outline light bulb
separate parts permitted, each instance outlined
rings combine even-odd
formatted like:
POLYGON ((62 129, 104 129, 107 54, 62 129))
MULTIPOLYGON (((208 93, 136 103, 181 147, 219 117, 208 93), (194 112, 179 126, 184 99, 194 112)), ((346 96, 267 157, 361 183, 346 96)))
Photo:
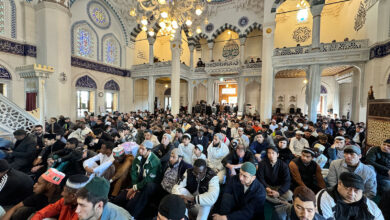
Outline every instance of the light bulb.
POLYGON ((195 11, 196 15, 200 16, 202 13, 203 12, 201 8, 197 8, 195 11))
POLYGON ((176 33, 176 30, 174 29, 170 32, 174 34, 176 33))
POLYGON ((201 28, 198 26, 196 30, 196 33, 199 34, 202 32, 201 28))
POLYGON ((186 22, 186 24, 189 28, 192 24, 192 22, 189 18, 186 22))
POLYGON ((175 20, 174 19, 171 23, 173 28, 176 29, 179 27, 177 21, 175 20))
POLYGON ((145 26, 144 25, 141 29, 146 32, 147 31, 147 27, 145 26))
POLYGON ((231 31, 229 29, 228 34, 229 35, 231 35, 231 31))
POLYGON ((152 29, 150 29, 148 33, 149 35, 149 36, 153 37, 155 34, 154 30, 152 29))
POLYGON ((304 84, 307 84, 308 82, 309 81, 305 78, 303 81, 304 84))
POLYGON ((209 22, 207 18, 206 19, 205 17, 204 23, 206 26, 209 22))
POLYGON ((161 21, 159 24, 159 25, 163 30, 166 26, 165 22, 161 21))
POLYGON ((308 9, 306 8, 304 9, 300 9, 297 13, 297 18, 298 22, 302 22, 307 20, 308 16, 308 9))
POLYGON ((192 31, 189 31, 188 34, 189 37, 192 37, 193 35, 192 31))
POLYGON ((131 17, 132 15, 132 17, 136 16, 136 9, 134 8, 132 9, 131 9, 129 13, 131 17))
POLYGON ((168 12, 164 11, 162 11, 161 14, 160 14, 162 18, 167 18, 168 16, 168 12))
POLYGON ((148 23, 148 22, 145 16, 143 16, 141 22, 142 25, 146 26, 148 23))

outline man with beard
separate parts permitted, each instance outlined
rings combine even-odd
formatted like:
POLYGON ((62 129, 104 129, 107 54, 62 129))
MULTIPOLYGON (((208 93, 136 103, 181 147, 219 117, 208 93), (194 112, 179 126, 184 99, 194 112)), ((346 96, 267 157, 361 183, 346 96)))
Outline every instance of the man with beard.
POLYGON ((42 220, 46 218, 58 217, 58 220, 78 220, 78 216, 76 213, 77 202, 76 191, 84 187, 88 182, 88 177, 78 174, 69 177, 67 181, 61 194, 63 198, 54 203, 47 206, 39 211, 35 213, 31 220, 42 220))
POLYGON ((340 174, 337 185, 328 190, 321 190, 317 195, 318 212, 327 219, 348 220, 354 219, 369 220, 383 220, 384 218, 381 211, 375 203, 363 195, 363 190, 365 185, 362 177, 354 173, 349 172, 345 172, 340 174))
POLYGON ((111 196, 116 197, 119 193, 119 191, 128 186, 130 182, 130 175, 129 175, 132 162, 134 158, 131 154, 127 155, 126 156, 125 151, 122 146, 118 146, 113 149, 115 172, 114 176, 109 180, 113 189, 111 193, 111 196))
POLYGON ((40 153, 40 151, 44 146, 45 148, 44 141, 43 126, 41 125, 36 125, 34 128, 34 129, 33 133, 36 138, 37 146, 37 147, 38 152, 36 153, 40 153))
POLYGON ((172 151, 174 147, 172 143, 171 144, 172 136, 168 134, 164 134, 161 140, 161 143, 155 147, 153 149, 153 153, 159 158, 163 168, 164 167, 165 167, 169 161, 170 160, 171 152, 172 151))

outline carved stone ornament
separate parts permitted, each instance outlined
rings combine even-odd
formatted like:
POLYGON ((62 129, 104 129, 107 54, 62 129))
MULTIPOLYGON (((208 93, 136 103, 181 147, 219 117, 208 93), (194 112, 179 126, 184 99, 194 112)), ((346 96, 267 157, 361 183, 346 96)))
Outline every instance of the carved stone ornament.
POLYGON ((360 5, 357 13, 355 17, 355 21, 354 28, 355 31, 359 31, 364 25, 366 20, 366 10, 364 5, 361 1, 360 4, 360 5))
POLYGON ((293 33, 293 38, 297 43, 301 43, 306 41, 307 40, 311 37, 311 29, 307 27, 298 27, 293 33))

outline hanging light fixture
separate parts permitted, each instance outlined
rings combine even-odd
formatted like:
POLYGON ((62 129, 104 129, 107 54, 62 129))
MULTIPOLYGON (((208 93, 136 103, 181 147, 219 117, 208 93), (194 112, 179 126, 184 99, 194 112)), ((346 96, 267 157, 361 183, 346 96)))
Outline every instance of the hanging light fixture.
POLYGON ((308 82, 309 81, 305 78, 303 81, 304 84, 307 84, 308 82))
POLYGON ((305 0, 301 0, 297 5, 298 6, 296 6, 298 10, 297 15, 297 21, 299 22, 303 22, 307 20, 309 14, 308 7, 309 9, 307 2, 305 0))

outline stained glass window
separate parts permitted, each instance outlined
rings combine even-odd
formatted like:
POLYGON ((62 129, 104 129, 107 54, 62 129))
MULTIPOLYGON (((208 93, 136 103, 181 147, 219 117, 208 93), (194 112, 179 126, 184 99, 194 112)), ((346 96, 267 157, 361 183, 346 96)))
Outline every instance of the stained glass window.
POLYGON ((91 33, 83 29, 79 29, 78 34, 78 51, 80 56, 89 56, 92 54, 91 37, 91 33))
POLYGON ((113 64, 115 64, 116 60, 116 56, 117 50, 115 43, 111 40, 107 40, 106 43, 106 63, 113 64))
POLYGON ((5 5, 4 0, 0 0, 0 34, 5 34, 5 5))

